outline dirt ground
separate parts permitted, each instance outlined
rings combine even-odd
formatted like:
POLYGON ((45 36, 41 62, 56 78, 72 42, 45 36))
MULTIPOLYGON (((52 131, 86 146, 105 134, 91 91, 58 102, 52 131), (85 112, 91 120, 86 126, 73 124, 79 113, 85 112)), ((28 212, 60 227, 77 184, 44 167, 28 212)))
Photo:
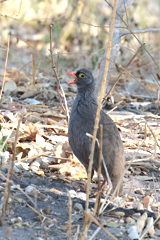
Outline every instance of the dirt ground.
MULTIPOLYGON (((70 192, 72 199, 72 240, 78 231, 78 240, 83 227, 83 211, 75 207, 78 202, 85 210, 85 192, 83 189, 86 183, 85 179, 74 179, 69 176, 67 176, 61 179, 56 177, 54 172, 50 172, 49 177, 45 176, 40 176, 30 171, 24 171, 21 175, 14 174, 13 183, 22 189, 22 192, 15 188, 11 192, 11 201, 9 205, 9 209, 4 219, 1 219, 0 234, 0 239, 7 240, 7 239, 18 240, 45 239, 45 235, 44 228, 48 239, 64 240, 68 238, 69 208, 68 210, 68 191, 70 192), (34 211, 35 207, 29 198, 23 193, 25 188, 30 185, 34 186, 40 193, 37 197, 29 195, 38 208, 36 209, 40 212, 44 227, 41 224, 38 214, 34 211)), ((127 195, 129 194, 128 202, 130 202, 130 206, 135 208, 134 203, 137 199, 141 204, 146 196, 154 199, 152 203, 149 209, 150 213, 154 213, 154 218, 157 218, 158 207, 153 202, 158 201, 160 194, 159 188, 160 184, 160 164, 150 160, 148 162, 151 169, 144 166, 140 166, 136 161, 136 169, 134 164, 128 171, 124 178, 124 193, 122 197, 114 200, 113 204, 118 202, 118 206, 122 200, 126 203, 127 195), (145 175, 149 179, 142 180, 145 175), (144 170, 138 173, 139 169, 144 170)), ((137 148, 133 149, 134 143, 138 146, 143 138, 144 140, 144 124, 141 125, 140 116, 134 123, 132 117, 117 121, 113 113, 113 119, 116 120, 117 125, 121 131, 121 135, 124 143, 125 148, 126 162, 131 160, 135 155, 137 148), (129 142, 132 142, 132 147, 129 147, 129 142)), ((132 218, 131 214, 123 216, 107 215, 108 208, 100 217, 100 221, 103 219, 106 223, 110 221, 116 225, 105 226, 106 229, 118 239, 129 239, 128 236, 127 229, 129 224, 126 220, 130 217, 132 218)), ((146 144, 139 151, 135 159, 141 159, 145 163, 147 162, 143 160, 153 156, 153 149, 146 144)), ((97 185, 93 178, 91 185, 90 209, 93 210, 97 189, 97 185)), ((156 130, 160 120, 152 115, 152 116, 145 118, 148 123, 152 125, 152 129, 156 130)), ((93 239, 112 239, 101 229, 93 239)), ((98 227, 96 224, 92 223, 87 234, 87 239, 91 239, 90 238, 98 227)), ((1 184, 0 193, 1 205, 4 192, 5 181, 1 176, 0 181, 1 184)), ((76 164, 75 169, 82 169, 82 164, 76 164)), ((105 196, 106 186, 102 195, 102 200, 105 196)), ((157 233, 154 239, 160 239, 157 233)), ((153 135, 148 131, 147 136, 153 135)), ((7 172, 2 174, 7 177, 7 172)), ((159 157, 157 152, 157 162, 159 157)), ((128 112, 124 115, 128 116, 128 112)), ((123 113, 119 112, 120 116, 123 113)))

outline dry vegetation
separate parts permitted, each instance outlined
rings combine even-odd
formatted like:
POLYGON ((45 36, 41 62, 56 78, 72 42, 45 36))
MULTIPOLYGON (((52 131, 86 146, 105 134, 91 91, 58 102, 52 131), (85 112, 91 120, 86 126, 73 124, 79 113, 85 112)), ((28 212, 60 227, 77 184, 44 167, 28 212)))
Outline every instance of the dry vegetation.
MULTIPOLYGON (((93 176, 95 181, 90 184, 89 210, 85 211, 86 194, 83 190, 85 185, 87 176, 85 170, 78 160, 73 157, 68 142, 68 117, 76 92, 76 86, 68 87, 69 78, 65 73, 83 67, 92 71, 96 80, 99 72, 100 62, 105 52, 109 37, 109 29, 112 9, 106 1, 95 0, 81 1, 68 0, 23 1, 19 0, 1 1, 0 3, 0 75, 1 97, 0 114, 0 210, 0 239, 82 239, 87 234, 86 239, 141 239, 145 237, 152 239, 160 239, 159 202, 160 193, 159 189, 160 183, 160 104, 159 100, 160 84, 159 61, 160 57, 159 34, 159 2, 155 0, 151 1, 136 1, 128 9, 122 25, 122 32, 126 32, 126 23, 135 34, 122 35, 121 40, 120 52, 116 59, 107 90, 111 89, 121 72, 125 71, 103 105, 119 128, 125 148, 126 158, 126 173, 124 179, 124 195, 120 198, 114 198, 107 195, 107 187, 97 193, 97 175, 93 176), (145 47, 136 56, 127 69, 124 69, 135 53, 145 41, 145 47), (84 216, 88 218, 87 230, 81 236, 84 222, 84 216), (50 27, 52 23, 52 48, 50 48, 50 27), (53 62, 52 59, 50 50, 53 50, 53 62), (143 33, 142 30, 152 28, 143 33), (104 201, 101 207, 99 201, 104 201)), ((112 6, 114 1, 109 1, 112 6)))

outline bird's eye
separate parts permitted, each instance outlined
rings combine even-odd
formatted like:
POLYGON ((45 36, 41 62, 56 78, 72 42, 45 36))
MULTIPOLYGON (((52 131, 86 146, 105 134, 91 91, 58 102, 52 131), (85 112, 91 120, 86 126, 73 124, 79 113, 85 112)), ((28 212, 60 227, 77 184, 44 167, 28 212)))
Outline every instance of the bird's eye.
POLYGON ((79 75, 80 78, 85 78, 85 75, 81 73, 79 75))

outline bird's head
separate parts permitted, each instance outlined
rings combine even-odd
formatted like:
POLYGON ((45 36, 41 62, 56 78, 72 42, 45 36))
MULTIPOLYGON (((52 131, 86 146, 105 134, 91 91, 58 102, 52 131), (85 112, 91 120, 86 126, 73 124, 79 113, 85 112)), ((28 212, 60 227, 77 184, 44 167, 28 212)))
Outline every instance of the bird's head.
POLYGON ((91 85, 93 84, 94 86, 94 79, 92 73, 88 70, 84 68, 80 69, 78 71, 72 72, 70 72, 66 73, 69 75, 72 75, 76 78, 73 81, 68 83, 68 85, 75 83, 77 83, 75 84, 79 87, 77 88, 82 88, 86 87, 85 88, 91 84, 91 85))

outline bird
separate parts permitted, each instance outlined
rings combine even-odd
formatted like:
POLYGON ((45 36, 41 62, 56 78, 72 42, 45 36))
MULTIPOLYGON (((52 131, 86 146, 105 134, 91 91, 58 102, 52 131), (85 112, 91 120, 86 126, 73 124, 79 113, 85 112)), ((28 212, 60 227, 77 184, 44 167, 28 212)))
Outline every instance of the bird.
MULTIPOLYGON (((69 72, 66 74, 74 76, 74 80, 68 83, 68 85, 76 83, 77 87, 77 94, 71 109, 69 124, 68 129, 68 137, 70 146, 74 154, 84 166, 88 174, 90 150, 91 152, 92 139, 85 134, 88 133, 93 135, 96 114, 98 106, 94 90, 95 90, 95 83, 94 78, 91 72, 84 68, 78 70, 73 72, 69 72)), ((125 159, 124 158, 124 149, 122 141, 117 127, 112 119, 101 109, 100 114, 99 126, 102 125, 103 127, 103 136, 102 153, 112 184, 114 190, 119 182, 124 172, 125 159)), ((93 178, 94 170, 98 172, 99 153, 99 149, 96 141, 92 168, 91 179, 93 178)), ((116 195, 123 195, 123 181, 122 181, 116 195)), ((102 162, 101 172, 103 176, 104 180, 107 180, 106 172, 102 162)), ((99 133, 100 131, 98 127, 97 133, 97 137, 99 140, 99 133)))

